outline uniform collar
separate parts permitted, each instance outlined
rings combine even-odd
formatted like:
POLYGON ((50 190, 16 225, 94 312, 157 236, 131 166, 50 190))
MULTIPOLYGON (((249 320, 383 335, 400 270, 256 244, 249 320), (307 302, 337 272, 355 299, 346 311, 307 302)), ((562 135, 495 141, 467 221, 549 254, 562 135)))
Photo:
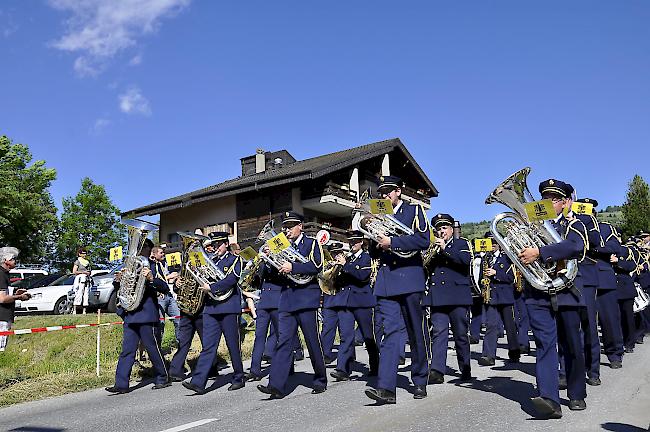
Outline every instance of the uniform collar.
POLYGON ((222 256, 217 259, 220 261, 224 259, 229 256, 230 252, 228 251, 226 251, 222 256))
POLYGON ((302 241, 303 237, 303 233, 301 233, 298 238, 296 238, 293 242, 293 244, 297 245, 302 241))
POLYGON ((353 256, 354 259, 358 259, 363 252, 363 249, 360 249, 360 250, 356 252, 353 256))
POLYGON ((402 205, 404 201, 400 199, 399 203, 393 208, 394 212, 395 215, 398 212, 402 205))

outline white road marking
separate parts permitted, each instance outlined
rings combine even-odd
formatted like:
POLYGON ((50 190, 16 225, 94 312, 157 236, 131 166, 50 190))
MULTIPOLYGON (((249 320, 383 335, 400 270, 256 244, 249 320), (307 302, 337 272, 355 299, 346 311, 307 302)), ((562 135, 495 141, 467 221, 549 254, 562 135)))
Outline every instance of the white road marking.
POLYGON ((164 430, 160 432, 178 432, 182 431, 196 427, 213 422, 219 420, 215 418, 210 418, 212 419, 206 419, 200 420, 182 425, 164 430))

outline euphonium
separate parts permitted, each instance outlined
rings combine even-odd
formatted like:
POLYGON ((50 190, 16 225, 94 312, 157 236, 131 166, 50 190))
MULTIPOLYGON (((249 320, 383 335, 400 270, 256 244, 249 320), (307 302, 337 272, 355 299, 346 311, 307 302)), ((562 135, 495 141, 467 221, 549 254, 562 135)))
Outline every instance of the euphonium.
POLYGON ((194 244, 202 241, 203 237, 185 232, 177 232, 182 241, 181 262, 181 271, 175 283, 175 291, 177 295, 177 302, 180 310, 190 315, 196 315, 201 308, 203 304, 205 296, 205 291, 199 288, 199 285, 196 280, 189 272, 186 263, 189 263, 189 251, 197 246, 194 244))
POLYGON ((255 279, 260 268, 264 261, 258 254, 251 260, 246 264, 241 273, 240 277, 238 281, 238 285, 242 291, 248 292, 252 292, 256 291, 257 287, 255 285, 255 279))
MULTIPOLYGON (((384 214, 372 214, 368 203, 367 194, 364 194, 358 208, 353 209, 352 229, 360 231, 371 239, 377 241, 380 236, 389 237, 404 235, 413 235, 414 231, 409 227, 405 225, 392 216, 384 214)), ((408 258, 413 256, 421 251, 413 251, 405 252, 392 250, 393 253, 403 258, 408 258)))
MULTIPOLYGON (((268 241, 277 235, 273 225, 275 225, 271 219, 263 228, 258 236, 258 240, 262 240, 265 244, 261 247, 258 255, 265 261, 274 267, 279 270, 282 265, 286 262, 292 262, 307 263, 309 260, 293 247, 291 246, 276 253, 271 250, 268 254, 262 251, 268 241)), ((308 283, 313 279, 313 275, 293 274, 286 274, 285 276, 294 282, 303 285, 308 283)))
MULTIPOLYGON (((227 277, 217 266, 204 250, 202 242, 209 238, 188 232, 179 232, 180 237, 189 242, 188 248, 186 248, 182 270, 186 276, 194 279, 197 283, 199 289, 206 284, 210 285, 227 277), (196 259, 191 259, 193 254, 196 259)), ((234 292, 234 288, 232 288, 220 295, 215 295, 208 291, 203 291, 215 301, 223 301, 230 297, 234 292)))
POLYGON ((490 204, 498 202, 515 211, 498 214, 491 223, 490 230, 497 242, 533 288, 548 292, 554 292, 570 286, 577 274, 577 259, 567 260, 565 269, 558 271, 559 267, 554 264, 549 266, 539 259, 529 265, 523 264, 519 258, 519 253, 525 248, 537 248, 562 241, 561 237, 549 221, 537 222, 529 221, 524 207, 524 203, 534 201, 526 183, 527 176, 530 172, 530 168, 526 167, 510 176, 496 188, 487 198, 485 203, 490 204))
MULTIPOLYGON (((343 267, 328 251, 323 251, 323 270, 318 275, 318 282, 322 292, 329 295, 336 295, 339 290, 335 282, 343 267)), ((349 252, 345 254, 347 260, 353 255, 349 252)))
POLYGON ((127 225, 128 233, 128 247, 127 254, 121 274, 120 285, 117 294, 117 299, 121 307, 127 312, 135 310, 140 304, 144 294, 146 278, 142 274, 142 270, 149 267, 149 262, 147 258, 138 255, 144 243, 149 232, 158 230, 158 226, 147 222, 138 220, 126 219, 121 222, 127 225))

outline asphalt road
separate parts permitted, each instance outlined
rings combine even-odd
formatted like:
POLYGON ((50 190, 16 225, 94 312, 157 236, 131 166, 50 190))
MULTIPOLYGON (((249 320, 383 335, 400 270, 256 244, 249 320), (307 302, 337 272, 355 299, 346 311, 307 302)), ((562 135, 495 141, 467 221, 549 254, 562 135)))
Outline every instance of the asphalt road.
MULTIPOLYGON (((650 339, 625 358, 623 369, 610 370, 604 356, 601 377, 603 386, 588 387, 587 410, 574 413, 567 408, 566 392, 562 392, 564 418, 557 420, 538 420, 533 418, 530 397, 534 396, 534 358, 526 355, 517 366, 504 365, 503 357, 492 367, 480 367, 476 362, 480 345, 472 345, 472 364, 475 380, 471 383, 458 383, 455 376, 447 376, 445 384, 428 386, 429 397, 415 401, 409 392, 408 365, 401 367, 396 406, 377 406, 363 394, 366 386, 374 383, 361 376, 363 369, 359 364, 356 380, 341 383, 330 382, 327 392, 315 396, 310 393, 311 378, 309 358, 297 363, 297 373, 291 379, 293 391, 282 400, 270 400, 255 388, 256 383, 248 383, 247 388, 234 392, 228 392, 228 369, 212 386, 213 390, 205 395, 194 396, 177 382, 170 388, 153 391, 150 384, 143 385, 126 395, 111 395, 99 389, 13 406, 0 410, 0 431, 46 432, 71 431, 103 431, 178 432, 186 429, 193 432, 218 431, 374 431, 572 431, 594 431, 603 430, 623 432, 650 430, 650 339)), ((450 349, 447 364, 456 366, 455 353, 450 349)), ((358 358, 365 362, 365 350, 357 348, 358 358)), ((498 355, 507 356, 506 350, 500 347, 498 355)))

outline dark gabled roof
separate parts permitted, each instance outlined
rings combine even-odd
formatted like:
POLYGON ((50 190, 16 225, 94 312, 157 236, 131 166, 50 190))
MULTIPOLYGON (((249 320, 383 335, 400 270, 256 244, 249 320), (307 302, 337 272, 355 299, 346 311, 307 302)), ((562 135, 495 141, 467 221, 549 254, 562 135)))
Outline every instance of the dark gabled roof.
POLYGON ((261 173, 239 177, 211 186, 151 204, 121 213, 124 215, 133 215, 137 216, 158 214, 167 211, 197 203, 239 193, 271 187, 293 182, 321 177, 331 173, 360 163, 364 161, 387 153, 395 149, 401 150, 420 176, 424 179, 433 196, 438 196, 438 191, 421 168, 413 158, 399 138, 390 139, 295 162, 276 170, 267 170, 261 173))

